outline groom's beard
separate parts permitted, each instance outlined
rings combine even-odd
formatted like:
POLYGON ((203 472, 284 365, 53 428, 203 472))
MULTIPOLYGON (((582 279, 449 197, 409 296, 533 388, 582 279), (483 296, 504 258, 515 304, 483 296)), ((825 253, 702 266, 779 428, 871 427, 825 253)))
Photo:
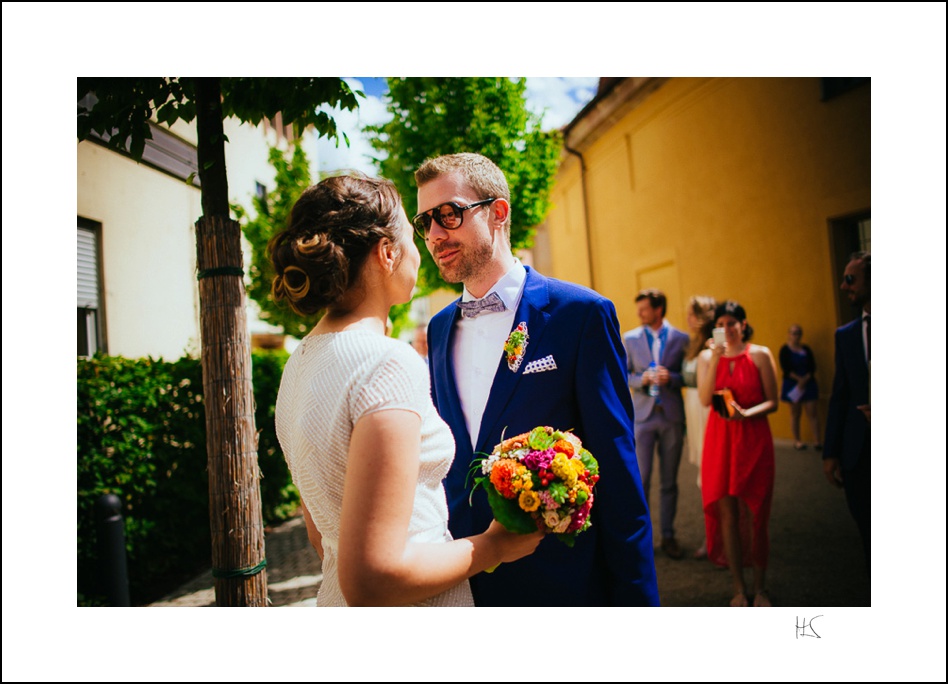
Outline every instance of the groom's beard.
POLYGON ((449 283, 461 283, 466 282, 490 266, 493 256, 493 250, 489 238, 465 245, 458 243, 441 243, 435 252, 435 262, 443 279, 449 283), (453 263, 445 265, 438 261, 437 256, 441 251, 458 250, 459 254, 453 263))

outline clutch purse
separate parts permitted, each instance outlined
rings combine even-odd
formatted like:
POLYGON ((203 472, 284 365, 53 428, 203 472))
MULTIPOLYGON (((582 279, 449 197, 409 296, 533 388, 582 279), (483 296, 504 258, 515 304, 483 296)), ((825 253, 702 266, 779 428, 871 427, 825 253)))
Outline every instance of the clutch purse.
POLYGON ((721 417, 726 419, 732 417, 735 411, 734 407, 731 403, 734 399, 730 389, 725 389, 715 392, 712 396, 712 407, 721 417))

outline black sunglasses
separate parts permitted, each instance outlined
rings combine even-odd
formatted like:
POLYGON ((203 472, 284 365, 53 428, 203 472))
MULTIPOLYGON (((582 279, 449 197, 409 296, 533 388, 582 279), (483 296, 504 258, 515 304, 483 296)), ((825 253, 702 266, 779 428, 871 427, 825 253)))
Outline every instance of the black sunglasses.
POLYGON ((854 283, 855 279, 854 275, 849 274, 845 274, 843 277, 843 281, 848 285, 852 285, 854 283))
POLYGON ((496 201, 496 198, 489 198, 462 207, 455 202, 446 202, 434 208, 418 214, 411 220, 416 233, 423 239, 427 240, 430 229, 432 218, 440 226, 447 230, 455 230, 462 225, 464 211, 496 201))

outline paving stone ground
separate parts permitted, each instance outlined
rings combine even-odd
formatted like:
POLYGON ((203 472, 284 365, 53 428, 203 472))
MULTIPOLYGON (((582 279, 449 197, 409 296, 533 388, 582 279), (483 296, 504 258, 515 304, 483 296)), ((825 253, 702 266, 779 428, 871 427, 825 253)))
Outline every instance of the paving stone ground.
MULTIPOLYGON (((771 549, 768 583, 774 606, 870 607, 870 582, 864 571, 861 547, 856 527, 848 511, 842 491, 831 488, 822 475, 820 454, 814 450, 794 451, 790 442, 777 441, 775 487, 770 527, 771 549)), ((732 592, 728 572, 691 556, 705 535, 699 488, 696 484, 698 470, 683 457, 679 475, 679 505, 675 533, 686 554, 681 560, 672 560, 656 549, 655 561, 662 605, 672 607, 726 606, 732 592)), ((273 607, 313 606, 322 574, 319 558, 309 544, 303 520, 298 516, 265 533, 269 596, 273 607)), ((210 569, 151 606, 214 606, 213 580, 210 569)), ((653 529, 658 529, 658 479, 652 481, 653 529)))

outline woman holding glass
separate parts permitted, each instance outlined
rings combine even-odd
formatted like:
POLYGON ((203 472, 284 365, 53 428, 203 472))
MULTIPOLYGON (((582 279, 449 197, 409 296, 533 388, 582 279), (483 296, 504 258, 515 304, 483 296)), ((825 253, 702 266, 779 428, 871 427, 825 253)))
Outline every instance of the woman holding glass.
POLYGON ((728 418, 713 409, 709 414, 702 459, 702 491, 709 559, 716 564, 729 567, 734 589, 730 605, 734 607, 749 606, 749 598, 744 576, 744 566, 753 567, 753 606, 771 606, 765 578, 769 554, 769 519, 774 485, 774 446, 767 415, 778 409, 778 394, 775 363, 769 348, 749 343, 752 333, 744 308, 735 301, 726 301, 715 308, 715 326, 724 329, 725 344, 714 343, 698 357, 698 390, 702 405, 711 406, 714 394, 729 390, 732 397, 728 418))

